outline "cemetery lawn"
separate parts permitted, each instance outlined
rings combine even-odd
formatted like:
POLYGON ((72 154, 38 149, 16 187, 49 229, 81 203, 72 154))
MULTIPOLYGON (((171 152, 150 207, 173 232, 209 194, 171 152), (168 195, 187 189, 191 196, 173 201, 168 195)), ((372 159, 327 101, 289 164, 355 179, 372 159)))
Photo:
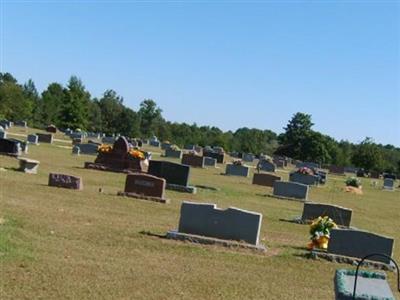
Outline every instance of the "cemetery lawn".
MULTIPOLYGON (((305 247, 309 240, 308 226, 281 221, 301 215, 303 203, 266 197, 273 189, 251 184, 253 168, 249 178, 221 176, 226 167, 219 164, 219 169, 191 169, 191 184, 218 187, 219 191, 199 189, 196 195, 167 191, 168 205, 116 196, 117 192, 123 190, 126 174, 83 169, 84 161, 94 161, 95 156, 83 155, 77 157, 71 155, 71 144, 66 141, 57 141, 52 145, 29 146, 29 158, 40 160, 38 175, 31 175, 16 171, 18 160, 0 155, 0 201, 0 299, 7 299, 209 299, 334 299, 333 279, 336 268, 354 269, 354 266, 304 258, 305 247), (250 250, 238 250, 215 246, 207 246, 163 239, 165 232, 178 227, 180 205, 183 200, 214 203, 223 209, 231 206, 263 213, 261 240, 268 248, 267 252, 261 253, 250 250), (49 172, 58 172, 83 177, 83 192, 47 186, 49 172)), ((400 192, 382 191, 382 180, 373 188, 371 179, 362 179, 364 195, 354 195, 343 192, 345 177, 328 175, 328 183, 324 186, 312 188, 309 199, 317 202, 332 203, 353 209, 352 226, 395 238, 396 242, 400 240, 400 192)), ((10 133, 24 134, 40 131, 13 127, 10 133)), ((395 290, 395 274, 388 271, 391 288, 395 290)), ((395 244, 394 258, 400 262, 400 248, 395 244)), ((289 173, 280 171, 277 173, 287 179, 289 173)), ((147 148, 160 154, 160 149, 147 148)), ((159 154, 155 153, 153 157, 159 159, 159 154)))

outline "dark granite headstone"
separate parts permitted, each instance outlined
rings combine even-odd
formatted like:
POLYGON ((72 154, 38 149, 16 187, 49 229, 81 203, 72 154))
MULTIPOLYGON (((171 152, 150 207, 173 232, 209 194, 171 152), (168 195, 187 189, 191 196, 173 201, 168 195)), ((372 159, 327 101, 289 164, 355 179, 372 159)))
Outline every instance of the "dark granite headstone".
POLYGON ((166 180, 167 184, 171 184, 184 186, 188 186, 189 180, 190 168, 189 166, 175 163, 166 161, 157 161, 151 160, 149 163, 148 173, 157 177, 163 178, 166 180))
POLYGON ((304 174, 296 172, 294 172, 289 175, 289 181, 292 182, 296 182, 308 185, 317 185, 319 182, 319 177, 315 175, 304 174))
POLYGON ((302 218, 303 221, 311 221, 321 216, 328 216, 338 225, 349 227, 351 222, 352 210, 339 206, 329 204, 313 203, 304 203, 302 218))
POLYGON ((142 174, 138 173, 139 174, 131 174, 127 175, 125 184, 125 188, 124 193, 133 193, 135 194, 164 199, 165 190, 166 184, 166 180, 162 178, 158 178, 158 177, 146 174, 142 174))
POLYGON ((253 177, 253 180, 252 184, 260 185, 264 186, 273 187, 275 181, 280 180, 281 180, 281 177, 270 174, 260 173, 255 173, 253 177))
POLYGON ((38 142, 41 143, 51 143, 49 144, 53 143, 53 134, 46 134, 40 133, 36 133, 36 134, 38 137, 38 142))
MULTIPOLYGON (((341 255, 358 258, 362 258, 369 254, 378 253, 385 254, 391 257, 394 243, 394 239, 378 235, 370 232, 351 229, 332 229, 330 232, 330 239, 327 251, 332 254, 341 255)), ((386 258, 378 256, 370 257, 370 260, 377 261, 389 264, 391 262, 386 258)))
POLYGON ((21 154, 21 146, 20 142, 16 140, 6 139, 0 138, 0 153, 4 154, 17 156, 21 154))
POLYGON ((310 186, 295 182, 276 181, 274 182, 273 191, 273 195, 276 196, 281 197, 294 198, 302 200, 307 201, 308 197, 308 193, 309 187, 310 186))
POLYGON ((204 168, 204 157, 190 154, 183 154, 181 163, 185 165, 190 165, 188 166, 204 168))
POLYGON ((49 173, 49 178, 48 185, 50 186, 66 188, 71 189, 82 190, 83 188, 83 184, 82 179, 83 178, 64 174, 49 173))
POLYGON ((206 151, 204 148, 203 151, 203 157, 209 157, 217 159, 217 163, 225 163, 225 153, 219 153, 212 151, 206 151))

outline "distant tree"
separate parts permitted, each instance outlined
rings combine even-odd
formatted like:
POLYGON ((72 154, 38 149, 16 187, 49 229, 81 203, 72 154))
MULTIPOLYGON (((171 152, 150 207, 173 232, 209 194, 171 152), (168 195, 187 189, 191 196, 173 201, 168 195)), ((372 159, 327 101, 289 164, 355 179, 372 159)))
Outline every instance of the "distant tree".
POLYGON ((63 105, 61 111, 61 127, 75 129, 79 128, 83 130, 87 129, 88 121, 88 111, 90 103, 90 94, 86 90, 81 80, 75 76, 71 76, 66 89, 64 91, 65 97, 63 105))
POLYGON ((88 112, 88 130, 94 132, 102 132, 103 128, 102 119, 102 114, 99 102, 96 98, 94 100, 90 102, 88 112))
POLYGON ((138 112, 140 119, 140 130, 143 135, 148 137, 152 135, 157 133, 156 129, 163 119, 161 114, 162 110, 157 106, 156 102, 150 99, 147 99, 140 103, 140 108, 138 112))
POLYGON ((25 95, 23 87, 19 85, 13 77, 8 73, 0 74, 0 116, 7 119, 12 120, 29 120, 32 115, 32 103, 25 95))
POLYGON ((32 113, 29 119, 30 120, 32 124, 30 125, 40 126, 42 122, 42 113, 41 115, 42 106, 41 99, 34 83, 32 79, 29 79, 23 86, 23 90, 26 101, 27 102, 29 102, 31 107, 32 107, 32 113))
POLYGON ((99 102, 99 106, 101 111, 102 121, 102 128, 105 133, 110 134, 119 133, 120 126, 121 121, 119 118, 124 109, 123 102, 123 98, 118 95, 114 90, 106 90, 103 95, 99 102))
POLYGON ((373 141, 370 137, 367 137, 358 145, 356 147, 352 157, 352 161, 356 167, 361 167, 368 171, 374 170, 375 171, 382 171, 383 168, 382 153, 378 146, 373 141))
POLYGON ((63 88, 61 84, 57 83, 52 83, 48 85, 46 90, 42 92, 42 107, 41 111, 42 115, 42 121, 43 125, 53 124, 57 126, 61 126, 61 110, 64 103, 65 95, 66 93, 63 88))
POLYGON ((122 134, 123 135, 130 137, 139 137, 140 135, 140 122, 138 114, 131 109, 130 108, 126 108, 124 107, 118 118, 120 120, 119 125, 118 132, 122 134))

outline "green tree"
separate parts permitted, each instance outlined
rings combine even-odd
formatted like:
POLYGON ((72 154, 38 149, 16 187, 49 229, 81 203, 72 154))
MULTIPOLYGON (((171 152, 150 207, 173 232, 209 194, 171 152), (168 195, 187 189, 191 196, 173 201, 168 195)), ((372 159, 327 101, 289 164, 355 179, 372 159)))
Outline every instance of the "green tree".
POLYGON ((61 127, 75 129, 79 128, 85 130, 88 124, 88 111, 90 103, 90 94, 86 90, 81 80, 75 76, 71 76, 66 89, 64 91, 65 97, 63 105, 61 111, 61 127))
POLYGON ((120 125, 121 122, 119 118, 124 109, 123 102, 123 98, 117 95, 117 93, 113 90, 108 90, 104 92, 102 97, 99 101, 99 105, 101 113, 102 121, 102 129, 106 134, 110 134, 119 133, 120 125))
POLYGON ((356 146, 355 150, 352 157, 352 161, 356 167, 364 168, 365 170, 370 171, 374 170, 375 171, 382 171, 383 168, 382 153, 378 146, 373 141, 370 137, 366 137, 360 144, 356 146))
POLYGON ((142 134, 147 137, 157 133, 156 130, 159 125, 163 120, 161 115, 162 111, 157 105, 156 102, 150 99, 147 99, 140 103, 140 108, 138 112, 140 119, 140 129, 142 134))
POLYGON ((42 115, 42 124, 45 125, 53 124, 57 126, 62 126, 61 116, 62 110, 64 103, 66 92, 61 84, 57 83, 52 83, 48 85, 46 90, 42 92, 42 107, 41 111, 42 115))

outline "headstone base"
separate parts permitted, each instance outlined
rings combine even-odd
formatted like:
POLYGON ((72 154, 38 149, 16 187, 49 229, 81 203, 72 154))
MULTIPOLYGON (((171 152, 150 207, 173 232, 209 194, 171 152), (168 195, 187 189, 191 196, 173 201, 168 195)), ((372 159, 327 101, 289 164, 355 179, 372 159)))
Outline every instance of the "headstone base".
POLYGON ((167 182, 166 189, 182 192, 194 194, 196 194, 197 191, 196 187, 190 186, 185 186, 173 184, 168 184, 167 182))
POLYGON ((261 244, 257 245, 248 244, 230 240, 226 240, 215 238, 190 234, 183 233, 176 231, 172 230, 167 232, 166 238, 171 239, 190 242, 195 243, 210 245, 219 245, 232 248, 242 248, 255 250, 263 252, 267 250, 265 246, 261 244))
POLYGON ((286 197, 270 194, 265 195, 268 197, 275 198, 282 200, 287 200, 301 202, 310 202, 311 200, 297 198, 287 197, 286 197))
MULTIPOLYGON (((315 249, 310 252, 310 258, 315 259, 321 258, 331 262, 351 264, 352 265, 358 265, 361 260, 361 259, 357 258, 340 255, 328 253, 328 252, 321 250, 320 250, 315 249)), ((395 266, 392 264, 388 264, 381 262, 374 261, 368 260, 363 261, 363 266, 366 267, 381 270, 395 271, 395 266)))
POLYGON ((85 162, 84 167, 86 169, 92 169, 96 170, 113 172, 130 174, 131 173, 140 173, 140 171, 139 170, 127 169, 123 169, 113 168, 102 164, 89 162, 85 162))
POLYGON ((161 203, 166 204, 170 203, 170 200, 156 197, 153 197, 141 195, 135 193, 127 192, 123 192, 121 191, 116 195, 120 196, 124 196, 138 199, 151 201, 161 203))

